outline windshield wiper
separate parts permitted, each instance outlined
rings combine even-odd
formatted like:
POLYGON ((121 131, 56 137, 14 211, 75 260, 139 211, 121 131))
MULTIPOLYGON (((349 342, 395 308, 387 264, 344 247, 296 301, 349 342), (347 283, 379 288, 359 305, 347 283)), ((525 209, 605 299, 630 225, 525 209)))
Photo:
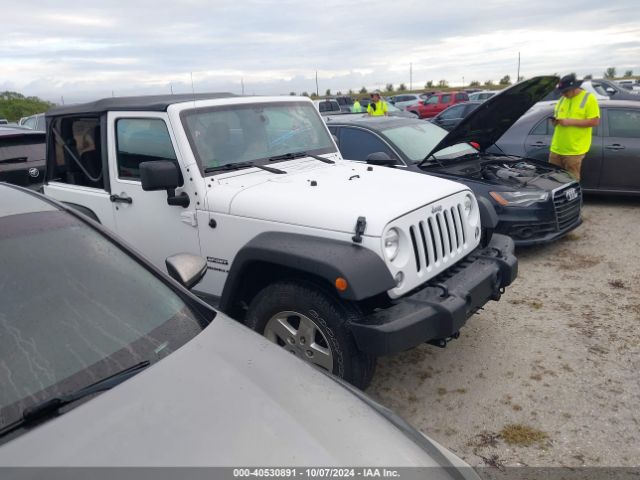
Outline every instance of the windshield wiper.
POLYGON ((263 170, 276 174, 286 174, 286 171, 275 168, 253 163, 254 162, 241 162, 239 163, 231 163, 213 167, 208 167, 204 169, 204 173, 209 173, 214 171, 227 170, 233 170, 237 169, 254 167, 263 170))
POLYGON ((300 152, 288 153, 271 157, 268 159, 269 161, 288 160, 299 158, 307 156, 328 164, 334 164, 335 161, 303 151, 300 152))
POLYGON ((56 412, 61 408, 85 397, 93 394, 108 390, 125 381, 135 375, 149 366, 150 362, 148 360, 133 365, 69 394, 51 398, 24 409, 22 412, 22 417, 12 423, 0 428, 0 437, 26 425, 33 423, 56 412))
POLYGON ((443 163, 432 153, 426 156, 418 163, 418 167, 421 167, 426 164, 432 160, 434 160, 439 166, 443 167, 443 163))

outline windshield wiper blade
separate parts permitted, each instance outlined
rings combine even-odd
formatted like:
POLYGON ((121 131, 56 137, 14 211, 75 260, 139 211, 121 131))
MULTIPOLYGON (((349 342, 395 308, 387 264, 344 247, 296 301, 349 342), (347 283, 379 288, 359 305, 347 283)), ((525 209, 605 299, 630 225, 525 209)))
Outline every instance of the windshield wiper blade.
POLYGON ((145 360, 124 369, 76 391, 69 394, 51 398, 24 409, 21 418, 12 423, 0 428, 0 437, 13 431, 21 427, 35 422, 58 411, 61 408, 80 399, 93 394, 108 390, 123 382, 146 368, 150 365, 149 361, 145 360))
POLYGON ((214 171, 227 170, 233 170, 237 169, 254 167, 263 170, 276 174, 286 174, 286 171, 264 165, 256 164, 252 162, 241 162, 239 163, 233 163, 225 164, 220 166, 212 167, 208 167, 204 169, 204 173, 209 173, 214 171))
POLYGON ((426 164, 432 160, 434 160, 438 165, 442 167, 444 165, 443 164, 435 155, 431 153, 424 157, 425 158, 418 163, 418 167, 421 167, 426 164))
POLYGON ((290 153, 275 156, 268 159, 270 161, 286 160, 299 158, 307 156, 328 164, 334 164, 335 161, 303 151, 300 152, 290 153))

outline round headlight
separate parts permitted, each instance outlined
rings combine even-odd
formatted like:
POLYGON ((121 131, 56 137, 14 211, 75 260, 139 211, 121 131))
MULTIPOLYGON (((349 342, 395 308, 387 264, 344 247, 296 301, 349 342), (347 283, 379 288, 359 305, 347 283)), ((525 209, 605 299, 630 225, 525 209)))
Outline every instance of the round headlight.
POLYGON ((463 203, 465 213, 468 217, 470 215, 473 209, 473 201, 470 195, 466 195, 466 196, 463 203))
POLYGON ((399 249, 399 241, 400 239, 398 230, 394 228, 390 228, 386 233, 384 239, 384 251, 385 255, 389 261, 393 261, 396 257, 398 253, 399 249))

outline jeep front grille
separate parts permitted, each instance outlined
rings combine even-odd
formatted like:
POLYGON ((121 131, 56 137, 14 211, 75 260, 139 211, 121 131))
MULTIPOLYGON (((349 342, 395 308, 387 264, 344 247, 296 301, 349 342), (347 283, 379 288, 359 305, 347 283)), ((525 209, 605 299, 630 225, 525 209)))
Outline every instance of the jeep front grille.
POLYGON ((466 234, 463 221, 463 206, 459 203, 427 217, 410 226, 409 231, 414 253, 417 272, 430 269, 434 266, 446 263, 454 263, 463 252, 466 241, 466 234))
POLYGON ((555 191, 553 197, 554 205, 556 216, 558 231, 563 231, 575 223, 579 219, 581 210, 582 198, 582 192, 578 183, 571 183, 555 191), (575 193, 575 196, 570 194, 572 189, 575 193))

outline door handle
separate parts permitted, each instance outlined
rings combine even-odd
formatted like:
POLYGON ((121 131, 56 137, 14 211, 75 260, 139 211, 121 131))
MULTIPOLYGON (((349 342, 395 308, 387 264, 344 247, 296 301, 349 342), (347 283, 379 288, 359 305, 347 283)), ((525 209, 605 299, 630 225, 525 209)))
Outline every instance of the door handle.
POLYGON ((626 148, 622 145, 618 144, 611 144, 613 145, 609 145, 605 146, 606 149, 611 150, 622 150, 626 148))
POLYGON ((546 147, 550 145, 541 141, 537 141, 537 142, 530 144, 529 145, 529 146, 536 147, 546 147))
POLYGON ((126 194, 122 194, 122 196, 115 194, 111 194, 109 198, 111 202, 118 203, 123 203, 132 204, 133 200, 131 197, 126 196, 126 194))

